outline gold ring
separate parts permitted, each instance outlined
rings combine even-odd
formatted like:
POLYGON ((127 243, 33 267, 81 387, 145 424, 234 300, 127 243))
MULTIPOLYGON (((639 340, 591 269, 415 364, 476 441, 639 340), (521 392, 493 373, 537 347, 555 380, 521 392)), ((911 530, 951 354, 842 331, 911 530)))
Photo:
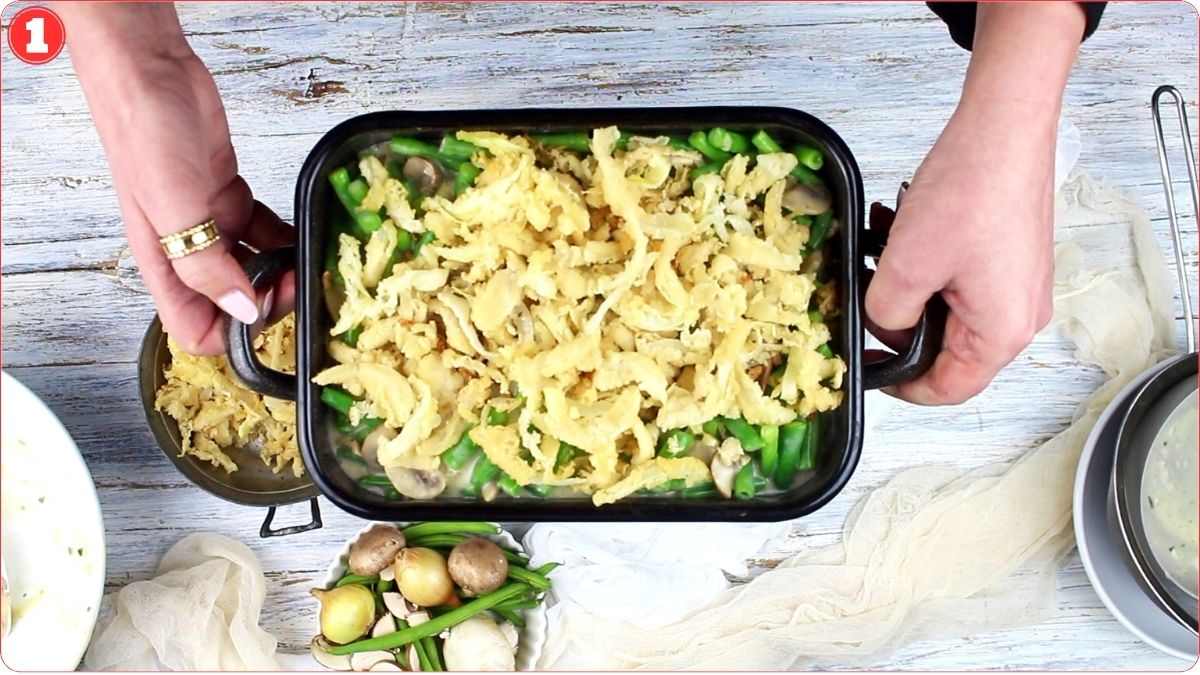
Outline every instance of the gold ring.
POLYGON ((220 235, 216 228, 214 220, 210 218, 206 221, 182 231, 160 237, 160 243, 168 259, 175 260, 203 250, 213 245, 220 239, 220 235))

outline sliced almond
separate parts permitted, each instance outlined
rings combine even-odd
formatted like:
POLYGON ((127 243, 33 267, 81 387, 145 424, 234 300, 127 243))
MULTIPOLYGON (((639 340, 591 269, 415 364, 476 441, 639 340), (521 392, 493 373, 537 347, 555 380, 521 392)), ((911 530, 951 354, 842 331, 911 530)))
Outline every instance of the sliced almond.
POLYGON ((429 621, 431 617, 426 611, 417 611, 409 614, 406 620, 411 628, 420 625, 429 621))
POLYGON ((350 663, 352 670, 362 672, 371 670, 376 664, 383 662, 394 662, 394 657, 391 652, 379 650, 381 651, 372 651, 358 652, 351 655, 350 659, 350 663))
POLYGON ((514 652, 517 650, 519 637, 517 629, 514 625, 508 622, 499 623, 499 629, 511 646, 514 652))
POLYGON ((352 669, 350 655, 336 655, 328 653, 329 644, 321 635, 313 638, 310 644, 310 651, 313 658, 322 666, 330 670, 343 671, 349 671, 352 669))
POLYGON ((369 671, 404 671, 401 667, 395 663, 391 662, 380 662, 371 667, 369 671))
POLYGON ((420 661, 418 654, 414 645, 410 644, 406 653, 409 667, 408 669, 412 672, 421 672, 420 661))
POLYGON ((389 565, 379 572, 379 576, 380 580, 390 582, 395 580, 395 574, 393 565, 389 565))
POLYGON ((390 613, 397 619, 406 620, 411 613, 409 607, 401 594, 397 592, 386 592, 382 594, 383 603, 390 613))

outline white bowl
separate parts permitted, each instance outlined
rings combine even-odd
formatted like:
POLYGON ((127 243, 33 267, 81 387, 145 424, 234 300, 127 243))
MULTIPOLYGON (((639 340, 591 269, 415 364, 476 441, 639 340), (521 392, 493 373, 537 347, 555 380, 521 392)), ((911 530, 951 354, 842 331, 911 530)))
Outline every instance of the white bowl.
POLYGON ((28 389, 5 371, 0 377, 0 429, 3 435, 0 480, 3 555, 13 609, 12 633, 2 642, 3 665, 16 670, 59 671, 75 669, 86 651, 98 614, 105 580, 105 549, 103 521, 93 482, 79 450, 56 416, 28 389))
POLYGON ((1132 394, 1156 372, 1168 364, 1164 363, 1137 377, 1120 392, 1100 416, 1085 444, 1077 469, 1073 503, 1073 517, 1077 546, 1086 574, 1103 603, 1120 623, 1152 647, 1177 658, 1195 661, 1197 656, 1197 641, 1195 636, 1161 609, 1142 587, 1127 561, 1124 545, 1108 516, 1110 484, 1119 426, 1132 394))
MULTIPOLYGON (((523 610, 522 615, 526 625, 519 630, 518 647, 515 660, 516 670, 521 671, 534 671, 545 642, 547 629, 547 620, 545 604, 543 603, 532 609, 523 610)), ((363 533, 378 523, 370 522, 361 529, 355 537, 347 542, 330 566, 322 583, 322 588, 329 588, 344 576, 348 570, 348 559, 351 546, 363 533)), ((501 529, 500 533, 495 535, 481 535, 504 547, 525 554, 523 547, 508 531, 501 529)), ((409 524, 403 523, 391 523, 401 528, 409 524)), ((314 610, 314 621, 317 616, 314 610)))

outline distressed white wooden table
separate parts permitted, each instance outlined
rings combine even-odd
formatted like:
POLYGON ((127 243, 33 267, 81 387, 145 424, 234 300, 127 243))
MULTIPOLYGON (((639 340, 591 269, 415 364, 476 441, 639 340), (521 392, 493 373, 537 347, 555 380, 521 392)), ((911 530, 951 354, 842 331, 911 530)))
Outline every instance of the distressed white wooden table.
MULTIPOLYGON (((863 167, 868 199, 890 199, 921 160, 953 108, 968 55, 950 42, 943 26, 923 5, 827 5, 396 4, 365 6, 321 3, 308 5, 182 6, 181 15, 192 45, 210 68, 223 96, 242 169, 259 198, 290 219, 294 178, 308 150, 323 132, 348 116, 379 109, 595 105, 758 104, 800 107, 828 121, 845 137, 863 167)), ((231 535, 255 548, 272 583, 262 621, 288 652, 302 651, 314 629, 309 588, 320 579, 329 558, 361 523, 324 502, 324 529, 277 541, 256 538, 263 511, 221 502, 186 482, 158 450, 144 424, 136 387, 136 348, 154 309, 129 255, 102 150, 67 59, 32 68, 4 52, 2 66, 3 366, 47 400, 82 447, 98 487, 107 527, 109 589, 149 576, 164 548, 188 532, 204 529, 231 535)), ((775 544, 774 556, 834 541, 849 507, 867 490, 915 462, 946 462, 967 467, 1014 456, 1065 427, 1076 405, 1103 377, 1077 363, 1059 337, 1040 336, 983 395, 958 408, 898 408, 867 440, 862 463, 844 493, 823 511, 794 524, 791 537, 775 544)), ((1111 5, 1099 32, 1086 44, 1066 95, 1065 113, 1084 133, 1083 168, 1129 190, 1150 210, 1162 245, 1168 241, 1146 101, 1155 85, 1171 82, 1185 90, 1194 117, 1196 90, 1196 12, 1184 3, 1111 5)), ((900 668, 1178 668, 1179 664, 1141 644, 1106 613, 1073 555, 1059 573, 1061 617, 1044 625, 908 646, 878 666, 900 668)), ((1123 228, 1101 224, 1059 233, 1059 237, 1085 237, 1092 259, 1117 265, 1129 257, 1123 228)), ((1196 224, 1185 222, 1189 267, 1196 272, 1196 224)), ((279 519, 303 521, 306 506, 284 508, 279 519)))

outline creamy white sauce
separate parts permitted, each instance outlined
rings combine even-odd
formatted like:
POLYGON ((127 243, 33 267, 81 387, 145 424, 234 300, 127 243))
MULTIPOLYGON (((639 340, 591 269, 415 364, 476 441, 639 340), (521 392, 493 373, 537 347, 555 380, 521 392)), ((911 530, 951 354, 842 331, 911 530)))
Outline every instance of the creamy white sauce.
POLYGON ((1198 523, 1198 493, 1200 489, 1198 426, 1198 408, 1197 393, 1193 391, 1172 414, 1156 436, 1148 455, 1142 479, 1142 520, 1148 543, 1157 562, 1174 582, 1195 597, 1197 593, 1198 575, 1198 541, 1200 534, 1198 523))

